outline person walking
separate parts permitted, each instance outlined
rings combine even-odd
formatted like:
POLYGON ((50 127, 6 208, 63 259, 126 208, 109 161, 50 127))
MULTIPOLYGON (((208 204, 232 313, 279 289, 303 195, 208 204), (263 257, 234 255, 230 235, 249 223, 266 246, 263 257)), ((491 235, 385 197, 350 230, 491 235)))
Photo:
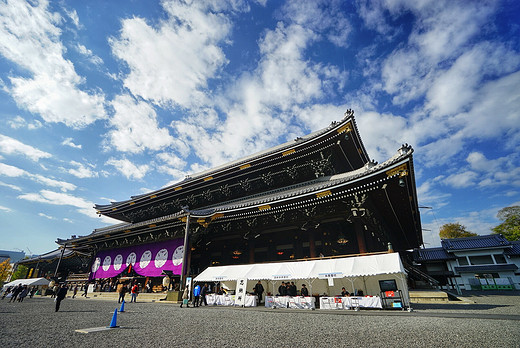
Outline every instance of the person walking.
POLYGON ((84 292, 83 293, 81 296, 85 296, 83 297, 87 298, 88 286, 88 282, 84 284, 83 287, 84 292))
POLYGON ((13 288, 14 287, 10 286, 4 291, 2 298, 1 297, 2 301, 6 296, 12 292, 13 288))
POLYGON ((193 292, 194 300, 193 306, 195 307, 199 307, 199 301, 201 290, 201 288, 199 284, 197 284, 194 288, 193 292))
POLYGON ((65 283, 59 289, 57 292, 55 301, 56 303, 55 308, 55 312, 58 312, 60 307, 61 301, 65 298, 67 294, 68 288, 65 283))
POLYGON ((53 292, 51 296, 51 298, 56 298, 57 293, 59 289, 59 286, 56 284, 55 284, 52 290, 53 292))
POLYGON ((79 286, 76 284, 73 290, 73 294, 72 298, 76 298, 75 297, 78 291, 79 286))
POLYGON ((24 298, 28 295, 29 291, 29 289, 27 285, 24 285, 22 290, 18 298, 18 302, 23 302, 24 298))
POLYGON ((131 303, 134 302, 135 304, 139 291, 139 287, 137 283, 136 283, 132 286, 131 291, 131 303))
POLYGON ((258 303, 261 303, 262 301, 262 295, 264 291, 264 288, 260 280, 259 280, 255 286, 254 288, 254 292, 257 297, 258 295, 258 303))
POLYGON ((21 284, 20 284, 14 288, 12 292, 12 296, 9 301, 10 302, 15 302, 18 296, 22 290, 23 288, 21 284))
POLYGON ((181 309, 183 306, 183 304, 186 304, 186 307, 189 308, 189 286, 186 286, 184 292, 183 291, 182 301, 180 307, 181 309))

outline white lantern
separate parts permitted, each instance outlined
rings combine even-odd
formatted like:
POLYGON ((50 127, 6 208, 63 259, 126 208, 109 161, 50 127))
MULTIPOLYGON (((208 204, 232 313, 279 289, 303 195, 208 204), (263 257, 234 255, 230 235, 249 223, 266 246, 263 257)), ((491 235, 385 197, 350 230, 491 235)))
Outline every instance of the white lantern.
POLYGON ((170 285, 170 278, 167 276, 165 276, 162 281, 162 282, 163 287, 167 287, 166 288, 170 285))

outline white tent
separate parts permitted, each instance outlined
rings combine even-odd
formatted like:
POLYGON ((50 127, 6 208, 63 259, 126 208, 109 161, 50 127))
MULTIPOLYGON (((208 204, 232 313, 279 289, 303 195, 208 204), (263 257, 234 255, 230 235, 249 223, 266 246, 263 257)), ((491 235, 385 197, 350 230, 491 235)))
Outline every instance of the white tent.
POLYGON ((250 280, 262 280, 271 282, 271 293, 276 294, 276 283, 288 280, 305 280, 310 286, 311 293, 318 294, 326 293, 330 295, 339 294, 342 286, 352 292, 358 289, 362 289, 365 295, 380 295, 379 280, 394 279, 402 292, 406 303, 409 303, 409 298, 406 280, 406 273, 397 252, 364 256, 302 261, 222 266, 209 267, 195 278, 194 282, 230 282, 244 278, 250 280))
POLYGON ((50 282, 50 281, 44 278, 31 278, 27 279, 18 279, 3 285, 4 289, 10 286, 17 286, 20 284, 30 286, 48 286, 50 282))

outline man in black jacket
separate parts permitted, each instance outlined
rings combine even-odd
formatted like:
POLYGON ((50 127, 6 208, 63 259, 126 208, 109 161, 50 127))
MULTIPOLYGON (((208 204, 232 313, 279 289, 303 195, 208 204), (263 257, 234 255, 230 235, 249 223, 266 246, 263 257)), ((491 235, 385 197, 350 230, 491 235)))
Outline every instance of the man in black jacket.
POLYGON ((56 300, 55 312, 58 312, 60 307, 61 302, 66 296, 68 289, 68 288, 65 283, 59 289, 56 296, 56 300))
POLYGON ((255 284, 254 291, 255 293, 258 297, 258 303, 261 303, 262 301, 262 295, 264 291, 264 289, 263 284, 262 286, 260 279, 256 285, 255 284))

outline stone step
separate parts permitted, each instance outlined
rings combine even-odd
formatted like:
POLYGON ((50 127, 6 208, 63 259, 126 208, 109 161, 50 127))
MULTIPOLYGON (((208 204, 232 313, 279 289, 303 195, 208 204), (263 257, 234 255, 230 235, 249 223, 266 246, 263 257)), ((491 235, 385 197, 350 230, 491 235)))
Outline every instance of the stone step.
POLYGON ((410 302, 415 303, 439 303, 448 302, 449 300, 448 294, 445 292, 437 290, 410 290, 409 292, 410 298, 410 302))

